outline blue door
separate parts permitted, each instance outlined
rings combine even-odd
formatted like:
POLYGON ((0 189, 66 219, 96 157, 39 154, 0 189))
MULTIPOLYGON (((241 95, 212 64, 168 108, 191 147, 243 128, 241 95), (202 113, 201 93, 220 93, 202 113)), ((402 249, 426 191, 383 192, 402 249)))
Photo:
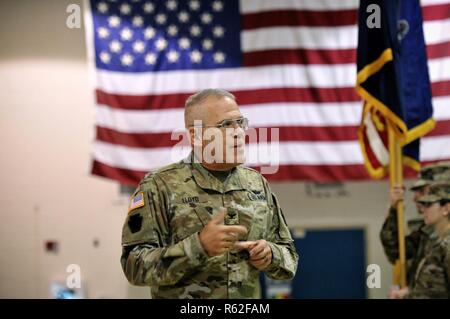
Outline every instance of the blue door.
POLYGON ((263 297, 271 298, 271 296, 283 296, 283 292, 290 290, 287 294, 291 298, 299 299, 312 298, 322 298, 326 299, 335 298, 366 298, 365 271, 365 245, 364 230, 360 228, 353 229, 307 230, 303 238, 295 238, 295 245, 300 256, 298 269, 295 278, 288 283, 272 281, 267 278, 263 281, 263 297))

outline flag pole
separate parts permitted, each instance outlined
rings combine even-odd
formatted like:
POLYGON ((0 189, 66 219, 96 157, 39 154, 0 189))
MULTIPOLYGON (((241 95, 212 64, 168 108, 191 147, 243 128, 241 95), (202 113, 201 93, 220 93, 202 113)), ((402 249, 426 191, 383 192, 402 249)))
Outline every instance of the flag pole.
MULTIPOLYGON (((389 164, 390 188, 392 189, 394 185, 403 186, 403 173, 402 152, 402 148, 398 139, 396 138, 393 125, 395 125, 391 121, 387 121, 388 130, 389 164)), ((396 262, 394 269, 394 284, 400 285, 401 289, 407 286, 406 277, 406 255, 405 251, 404 208, 404 201, 399 201, 396 205, 398 229, 399 258, 396 262)))

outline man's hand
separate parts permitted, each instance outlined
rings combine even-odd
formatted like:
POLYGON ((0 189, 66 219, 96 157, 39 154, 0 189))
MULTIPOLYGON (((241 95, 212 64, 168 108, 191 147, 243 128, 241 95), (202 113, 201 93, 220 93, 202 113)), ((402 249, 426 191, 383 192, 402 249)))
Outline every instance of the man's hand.
POLYGON ((409 291, 408 287, 406 287, 401 289, 395 288, 391 288, 389 292, 389 299, 403 299, 405 296, 409 291))
POLYGON ((403 187, 399 185, 394 185, 392 189, 390 191, 390 203, 391 207, 396 207, 397 203, 400 201, 404 200, 404 187, 403 187))
POLYGON ((221 207, 218 214, 210 220, 199 234, 199 238, 202 245, 205 250, 209 256, 215 256, 220 255, 224 253, 234 246, 235 243, 238 239, 239 234, 245 235, 247 233, 247 229, 243 226, 237 225, 223 225, 224 219, 227 212, 225 208, 221 207))
POLYGON ((244 249, 248 251, 250 256, 250 261, 249 261, 251 265, 259 270, 263 270, 267 268, 271 264, 272 260, 272 253, 271 249, 266 240, 259 240, 255 241, 248 241, 236 242, 233 247, 238 250, 242 250, 244 249))

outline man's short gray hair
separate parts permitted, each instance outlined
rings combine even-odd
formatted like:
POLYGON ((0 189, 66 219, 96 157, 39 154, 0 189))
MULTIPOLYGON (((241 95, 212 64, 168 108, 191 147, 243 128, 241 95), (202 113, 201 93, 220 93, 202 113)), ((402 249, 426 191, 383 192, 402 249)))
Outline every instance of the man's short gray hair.
POLYGON ((204 89, 188 97, 185 104, 185 122, 186 128, 193 124, 193 119, 190 118, 190 113, 192 113, 192 107, 196 105, 201 104, 207 97, 214 96, 218 98, 225 97, 230 98, 235 101, 236 99, 234 95, 227 91, 222 89, 204 89))

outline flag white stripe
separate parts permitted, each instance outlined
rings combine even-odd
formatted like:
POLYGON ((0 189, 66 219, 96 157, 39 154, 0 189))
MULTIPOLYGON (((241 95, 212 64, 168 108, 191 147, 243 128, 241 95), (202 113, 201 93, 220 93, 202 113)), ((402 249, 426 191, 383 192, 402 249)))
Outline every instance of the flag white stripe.
POLYGON ((212 87, 220 87, 227 90, 243 90, 279 87, 323 87, 327 88, 349 87, 355 85, 356 66, 352 64, 340 64, 336 65, 276 65, 256 67, 222 69, 213 71, 196 70, 146 73, 135 74, 100 70, 97 73, 97 88, 109 93, 139 95, 154 94, 189 93, 212 87))
MULTIPOLYGON (((105 92, 114 94, 133 95, 185 93, 195 92, 205 88, 218 87, 228 90, 241 90, 260 89, 278 87, 305 87, 330 88, 351 87, 355 85, 356 65, 352 64, 336 64, 332 65, 276 65, 256 67, 225 69, 214 71, 200 71, 196 70, 147 73, 132 73, 116 72, 101 70, 97 71, 97 88, 105 92)), ((432 59, 428 61, 431 82, 450 80, 450 57, 432 59)))
POLYGON ((421 138, 420 157, 421 161, 430 161, 448 159, 450 158, 450 135, 441 136, 425 137, 421 138))
MULTIPOLYGON (((359 125, 362 108, 361 102, 348 102, 346 103, 323 103, 319 104, 307 103, 279 103, 251 105, 244 105, 240 107, 242 114, 249 118, 251 126, 256 127, 310 126, 350 126, 359 125)), ((184 110, 180 108, 174 109, 150 110, 132 110, 114 109, 104 105, 96 105, 96 122, 99 126, 126 133, 161 133, 184 129, 184 110)), ((434 116, 435 120, 450 120, 450 96, 433 98, 434 116)))
MULTIPOLYGON (((350 103, 323 103, 320 105, 309 103, 280 103, 251 105, 242 105, 240 109, 244 116, 249 118, 251 127, 260 127, 297 126, 343 126, 358 125, 362 108, 360 102, 352 102, 350 103)), ((100 126, 117 130, 122 132, 135 133, 155 133, 168 132, 184 128, 184 110, 179 108, 177 109, 171 109, 136 111, 113 109, 103 105, 96 106, 96 116, 97 122, 100 126)))
POLYGON ((444 20, 425 21, 423 24, 424 35, 425 41, 427 45, 434 44, 442 43, 450 41, 450 34, 448 31, 450 28, 450 19, 446 19, 444 20))
POLYGON ((364 118, 365 130, 369 144, 377 160, 383 165, 387 165, 389 161, 389 154, 379 134, 379 133, 371 119, 371 114, 367 113, 364 118))
MULTIPOLYGON (((243 52, 248 52, 272 49, 327 49, 332 50, 357 48, 358 29, 356 25, 351 26, 329 27, 268 27, 251 30, 243 30, 241 33, 241 44, 243 52)), ((428 45, 450 41, 450 33, 446 30, 450 30, 450 19, 444 20, 424 21, 424 36, 428 45)))
POLYGON ((287 10, 291 9, 298 10, 306 10, 329 11, 334 10, 357 9, 359 4, 359 0, 312 0, 273 0, 240 0, 240 10, 243 14, 277 10, 287 10))
MULTIPOLYGON (((263 143, 248 145, 246 151, 247 165, 264 165, 278 161, 280 165, 363 165, 363 159, 358 141, 345 141, 343 142, 280 142, 278 146, 272 149, 263 143)), ((170 147, 146 149, 115 145, 95 140, 94 159, 110 166, 127 169, 143 171, 149 171, 179 160, 189 153, 190 147, 170 147)), ((422 160, 428 161, 445 159, 450 157, 450 136, 434 136, 421 138, 421 148, 422 160)))
POLYGON ((241 44, 243 52, 259 51, 263 50, 276 49, 330 49, 334 50, 341 49, 351 49, 356 47, 357 43, 357 28, 354 26, 346 26, 342 27, 269 27, 252 30, 243 30, 241 33, 241 44))
MULTIPOLYGON (((332 11, 354 9, 358 9, 359 5, 359 0, 274 0, 240 0, 240 9, 242 13, 252 13, 279 10, 303 10, 326 11, 332 11)), ((448 0, 421 0, 421 5, 422 7, 441 4, 448 4, 448 0)))

